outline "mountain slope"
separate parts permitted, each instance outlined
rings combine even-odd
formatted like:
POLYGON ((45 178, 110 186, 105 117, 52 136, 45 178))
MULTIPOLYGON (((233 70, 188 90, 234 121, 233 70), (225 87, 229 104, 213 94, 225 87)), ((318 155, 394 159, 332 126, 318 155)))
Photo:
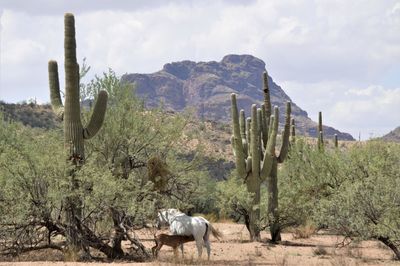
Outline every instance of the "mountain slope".
MULTIPOLYGON (((252 103, 260 105, 263 99, 262 84, 262 74, 265 70, 265 62, 251 55, 227 55, 221 61, 201 62, 184 61, 165 64, 162 70, 151 74, 127 74, 122 77, 124 81, 135 84, 136 95, 146 99, 146 104, 150 107, 158 106, 161 101, 166 109, 177 111, 181 111, 187 108, 193 108, 199 117, 205 120, 211 120, 225 122, 230 121, 230 94, 233 92, 238 94, 238 105, 248 114, 252 103)), ((309 118, 307 113, 293 102, 292 112, 296 122, 296 129, 300 134, 317 137, 316 123, 309 118)), ((287 94, 269 77, 272 104, 278 106, 283 115, 286 101, 292 101, 287 94)), ((324 133, 327 138, 332 138, 335 133, 342 140, 354 140, 350 134, 341 132, 331 127, 324 126, 324 133)), ((285 116, 281 115, 279 120, 283 122, 285 116)))
POLYGON ((388 141, 396 142, 400 142, 400 126, 391 131, 387 134, 382 137, 383 140, 388 141))
POLYGON ((0 101, 0 111, 4 113, 5 118, 20 122, 26 126, 44 128, 50 129, 54 128, 58 126, 59 122, 53 112, 50 105, 39 105, 31 103, 17 103, 19 104, 11 103, 7 103, 0 101))

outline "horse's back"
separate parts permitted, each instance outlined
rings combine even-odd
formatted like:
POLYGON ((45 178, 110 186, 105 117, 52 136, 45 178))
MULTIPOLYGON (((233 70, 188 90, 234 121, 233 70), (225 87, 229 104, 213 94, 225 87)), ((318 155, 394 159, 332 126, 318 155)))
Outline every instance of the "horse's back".
POLYGON ((188 216, 184 214, 178 214, 174 219, 170 225, 170 229, 171 233, 179 235, 192 235, 195 237, 201 236, 202 238, 206 232, 206 230, 208 222, 205 218, 201 217, 194 217, 188 216))

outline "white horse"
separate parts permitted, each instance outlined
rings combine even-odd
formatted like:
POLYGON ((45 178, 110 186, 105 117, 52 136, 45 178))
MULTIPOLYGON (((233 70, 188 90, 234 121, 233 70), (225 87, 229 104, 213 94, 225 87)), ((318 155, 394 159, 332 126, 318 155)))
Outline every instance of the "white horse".
MULTIPOLYGON (((192 217, 185 214, 176 209, 165 209, 158 212, 158 217, 156 225, 158 227, 165 225, 169 225, 170 232, 174 235, 183 235, 188 236, 193 235, 195 240, 198 251, 198 257, 200 258, 202 254, 203 245, 207 248, 208 259, 210 259, 210 254, 211 250, 209 238, 210 233, 219 240, 222 234, 211 225, 209 221, 202 217, 198 216, 192 217)), ((181 248, 183 254, 183 244, 181 248)))

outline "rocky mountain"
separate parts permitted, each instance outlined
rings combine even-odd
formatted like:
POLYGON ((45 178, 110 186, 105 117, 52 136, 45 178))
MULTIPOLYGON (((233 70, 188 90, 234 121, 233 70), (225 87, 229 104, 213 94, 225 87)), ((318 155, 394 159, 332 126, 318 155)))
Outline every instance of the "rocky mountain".
POLYGON ((391 131, 387 134, 382 137, 383 140, 388 141, 396 142, 400 142, 400 126, 391 131))
MULTIPOLYGON (((165 64, 162 70, 151 74, 125 74, 122 78, 125 82, 133 83, 138 96, 144 98, 147 106, 152 107, 159 106, 161 102, 166 109, 176 111, 182 111, 189 108, 194 110, 200 119, 224 122, 230 121, 230 94, 233 92, 238 94, 238 104, 248 115, 252 103, 261 104, 263 99, 262 84, 262 74, 265 70, 265 62, 251 55, 227 55, 220 61, 202 62, 184 61, 165 64)), ((292 113, 296 121, 297 132, 304 135, 315 137, 317 133, 317 124, 309 118, 307 113, 293 102, 292 113)), ((284 114, 285 102, 291 100, 281 87, 275 83, 271 77, 269 77, 272 104, 279 107, 281 114, 284 114)), ((341 140, 354 140, 350 134, 341 132, 331 127, 324 126, 324 137, 331 138, 336 133, 341 140)), ((280 122, 284 121, 284 115, 280 115, 280 122)))

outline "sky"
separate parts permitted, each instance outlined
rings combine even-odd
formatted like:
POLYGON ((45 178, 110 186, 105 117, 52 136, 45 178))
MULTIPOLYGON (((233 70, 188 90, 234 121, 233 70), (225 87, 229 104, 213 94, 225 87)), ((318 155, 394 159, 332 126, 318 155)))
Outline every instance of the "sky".
POLYGON ((34 98, 40 103, 49 102, 47 63, 51 58, 60 62, 60 80, 63 80, 63 13, 74 12, 76 22, 78 62, 85 60, 91 67, 87 80, 111 68, 119 75, 126 73, 151 73, 160 70, 165 63, 184 60, 201 61, 220 61, 226 54, 251 54, 263 60, 271 77, 315 122, 319 111, 323 112, 324 123, 363 139, 381 136, 400 125, 400 0, 205 0, 201 1, 189 0, 133 0, 129 1, 119 0, 0 0, 0 101, 17 102, 34 98))

